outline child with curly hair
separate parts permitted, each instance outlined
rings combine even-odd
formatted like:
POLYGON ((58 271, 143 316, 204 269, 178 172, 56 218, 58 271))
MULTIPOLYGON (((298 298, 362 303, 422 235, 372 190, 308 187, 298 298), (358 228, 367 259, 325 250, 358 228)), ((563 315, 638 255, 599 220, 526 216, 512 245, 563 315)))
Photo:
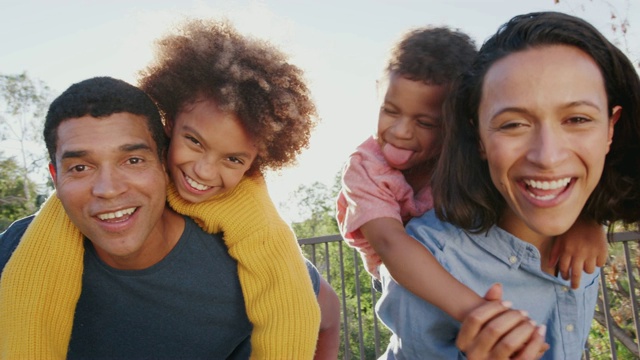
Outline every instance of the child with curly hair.
MULTIPOLYGON (((168 191, 168 202, 173 209, 192 218, 209 233, 222 233, 230 254, 238 263, 238 273, 249 319, 253 325, 251 340, 251 358, 268 359, 313 359, 320 326, 320 311, 300 248, 291 229, 278 213, 268 193, 262 173, 267 169, 279 169, 294 162, 296 157, 308 144, 316 113, 301 69, 289 63, 285 55, 267 42, 240 35, 228 22, 189 20, 175 32, 158 40, 156 60, 141 72, 140 87, 156 102, 165 122, 165 131, 171 139, 167 159, 168 169, 172 182, 168 191)), ((33 311, 42 311, 44 320, 34 326, 44 327, 30 339, 30 345, 49 349, 49 354, 66 354, 72 327, 74 311, 81 287, 79 280, 74 291, 62 294, 42 294, 33 311), (64 325, 45 335, 52 323, 64 325)), ((37 247, 42 238, 71 239, 60 247, 82 248, 82 235, 68 220, 58 198, 50 196, 31 226, 41 227, 20 241, 37 247)), ((78 257, 55 262, 64 272, 53 269, 43 281, 59 281, 54 276, 72 276, 77 280, 82 271, 82 251, 75 251, 78 257)), ((46 255, 34 252, 31 261, 46 255)), ((25 327, 34 325, 25 321, 25 327)))
MULTIPOLYGON (((343 170, 342 187, 336 202, 339 227, 345 241, 360 252, 367 271, 372 275, 375 287, 379 287, 379 266, 384 264, 396 281, 421 298, 435 305, 460 322, 471 311, 485 302, 480 296, 462 284, 440 265, 429 251, 406 233, 404 226, 412 218, 420 216, 433 208, 430 179, 440 154, 442 145, 442 132, 443 104, 455 80, 471 63, 476 55, 475 44, 465 33, 445 27, 426 27, 408 31, 393 48, 385 73, 386 92, 380 110, 376 135, 368 138, 349 158, 343 170)), ((550 260, 553 264, 558 263, 564 278, 571 276, 573 288, 578 286, 582 270, 593 272, 596 266, 602 266, 606 258, 607 244, 603 228, 594 222, 580 221, 558 241, 550 260), (567 236, 579 241, 564 241, 567 236)))

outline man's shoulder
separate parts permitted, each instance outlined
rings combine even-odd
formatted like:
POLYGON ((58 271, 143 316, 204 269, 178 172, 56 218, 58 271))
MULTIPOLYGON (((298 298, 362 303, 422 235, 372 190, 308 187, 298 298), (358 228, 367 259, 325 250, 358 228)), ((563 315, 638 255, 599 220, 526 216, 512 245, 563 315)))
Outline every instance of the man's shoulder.
POLYGON ((35 215, 32 215, 16 221, 9 226, 5 231, 0 234, 0 271, 2 270, 18 245, 22 237, 35 215))

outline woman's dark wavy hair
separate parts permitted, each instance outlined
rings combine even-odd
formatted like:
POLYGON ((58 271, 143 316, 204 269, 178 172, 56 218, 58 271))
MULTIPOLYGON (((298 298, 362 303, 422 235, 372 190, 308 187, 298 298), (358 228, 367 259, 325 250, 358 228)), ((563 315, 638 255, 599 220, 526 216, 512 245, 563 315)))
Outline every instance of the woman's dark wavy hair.
POLYGON ((537 12, 514 17, 483 44, 471 68, 458 80, 445 106, 445 119, 443 123, 445 135, 443 150, 435 171, 432 185, 436 212, 439 218, 473 232, 484 232, 497 223, 506 205, 505 200, 491 181, 487 162, 481 159, 479 151, 478 112, 485 74, 495 62, 513 53, 536 47, 565 45, 577 47, 590 56, 597 64, 603 76, 610 111, 615 106, 622 106, 622 113, 615 127, 613 140, 605 161, 603 175, 582 211, 582 216, 610 226, 615 220, 628 224, 640 221, 640 80, 634 67, 627 57, 590 24, 577 17, 557 12, 537 12))
POLYGON ((267 168, 275 170, 294 163, 298 154, 308 146, 312 129, 316 126, 316 109, 305 81, 302 70, 288 62, 288 57, 268 42, 241 35, 227 20, 199 19, 187 19, 173 32, 157 40, 155 61, 140 72, 140 87, 156 101, 166 121, 173 122, 176 116, 187 107, 201 100, 214 100, 221 109, 236 114, 258 148, 258 154, 249 172, 261 171, 267 168))

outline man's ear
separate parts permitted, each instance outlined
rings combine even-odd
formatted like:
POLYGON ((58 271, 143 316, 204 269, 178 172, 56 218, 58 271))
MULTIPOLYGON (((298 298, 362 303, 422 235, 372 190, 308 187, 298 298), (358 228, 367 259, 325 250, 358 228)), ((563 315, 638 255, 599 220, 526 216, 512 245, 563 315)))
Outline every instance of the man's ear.
POLYGON ((53 181, 54 187, 56 186, 57 182, 57 172, 55 167, 53 163, 49 163, 48 166, 49 172, 53 181))

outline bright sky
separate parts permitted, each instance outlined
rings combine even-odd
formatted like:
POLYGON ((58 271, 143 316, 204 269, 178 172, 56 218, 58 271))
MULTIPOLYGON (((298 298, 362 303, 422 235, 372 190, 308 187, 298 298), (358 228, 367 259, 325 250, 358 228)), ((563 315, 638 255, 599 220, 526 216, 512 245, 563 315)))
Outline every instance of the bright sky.
MULTIPOLYGON (((479 45, 503 23, 515 15, 533 11, 550 10, 566 12, 585 18, 625 49, 636 64, 640 58, 640 4, 631 5, 631 0, 562 0, 556 5, 553 0, 395 0, 342 0, 306 1, 284 0, 242 1, 220 0, 199 1, 139 0, 82 1, 78 0, 0 0, 0 74, 19 74, 26 70, 30 77, 42 80, 58 94, 72 84, 90 77, 104 75, 120 78, 135 85, 138 72, 152 59, 152 42, 184 17, 228 17, 240 31, 269 40, 291 56, 291 61, 305 70, 321 119, 320 124, 313 134, 310 148, 299 157, 298 166, 267 177, 271 194, 276 204, 283 203, 300 184, 309 185, 316 180, 330 185, 343 163, 356 146, 375 130, 378 107, 375 84, 385 64, 387 51, 396 39, 408 29, 428 25, 447 25, 466 31, 479 45), (611 31, 611 11, 622 17, 628 15, 629 26, 626 46, 619 35, 611 31)), ((281 209, 286 220, 296 220, 284 205, 281 209)), ((11 152, 8 144, 0 142, 0 151, 11 152)))

